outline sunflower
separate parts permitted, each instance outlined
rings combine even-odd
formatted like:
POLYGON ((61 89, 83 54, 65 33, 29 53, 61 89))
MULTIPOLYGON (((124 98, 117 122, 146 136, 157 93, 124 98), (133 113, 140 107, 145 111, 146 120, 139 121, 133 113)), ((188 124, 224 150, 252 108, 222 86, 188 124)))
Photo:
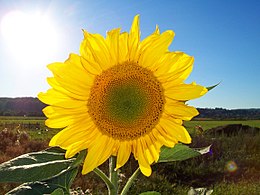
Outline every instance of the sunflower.
POLYGON ((174 32, 170 30, 160 33, 158 26, 153 34, 140 41, 139 16, 137 15, 134 19, 129 33, 125 32, 121 33, 119 28, 108 31, 106 37, 83 30, 84 38, 80 46, 80 55, 70 54, 69 58, 63 63, 54 63, 47 66, 54 76, 46 79, 51 87, 46 93, 39 93, 38 97, 43 102, 49 105, 42 110, 47 117, 46 125, 52 128, 64 128, 51 139, 49 146, 58 146, 66 150, 65 158, 70 158, 80 151, 87 149, 87 155, 83 167, 82 174, 86 174, 106 161, 111 155, 117 156, 116 169, 122 167, 128 160, 131 152, 138 162, 141 172, 148 177, 151 173, 151 164, 158 161, 161 146, 173 147, 178 141, 187 144, 191 142, 191 137, 183 125, 183 120, 188 120, 199 114, 196 109, 185 104, 187 100, 198 98, 207 92, 206 88, 195 83, 185 84, 184 81, 191 72, 194 58, 182 52, 170 52, 168 48, 174 37, 174 32))

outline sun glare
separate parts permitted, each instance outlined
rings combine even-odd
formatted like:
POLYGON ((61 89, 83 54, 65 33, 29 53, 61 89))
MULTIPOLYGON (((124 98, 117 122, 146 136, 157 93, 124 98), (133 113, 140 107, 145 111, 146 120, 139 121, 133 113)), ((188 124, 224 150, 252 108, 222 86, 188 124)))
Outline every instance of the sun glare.
POLYGON ((26 66, 30 66, 40 61, 44 63, 49 60, 48 58, 56 52, 58 48, 58 38, 57 33, 53 25, 49 19, 45 15, 38 13, 27 13, 20 11, 13 11, 6 14, 3 18, 1 22, 1 31, 5 41, 6 45, 11 53, 12 57, 17 58, 21 64, 26 64, 26 66))

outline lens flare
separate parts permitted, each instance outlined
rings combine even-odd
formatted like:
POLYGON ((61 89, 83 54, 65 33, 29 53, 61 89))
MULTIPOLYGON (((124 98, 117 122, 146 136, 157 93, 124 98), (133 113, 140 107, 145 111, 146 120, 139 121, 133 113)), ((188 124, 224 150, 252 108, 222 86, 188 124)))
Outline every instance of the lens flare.
POLYGON ((228 161, 226 164, 226 170, 231 173, 235 172, 238 168, 237 164, 233 161, 228 161))

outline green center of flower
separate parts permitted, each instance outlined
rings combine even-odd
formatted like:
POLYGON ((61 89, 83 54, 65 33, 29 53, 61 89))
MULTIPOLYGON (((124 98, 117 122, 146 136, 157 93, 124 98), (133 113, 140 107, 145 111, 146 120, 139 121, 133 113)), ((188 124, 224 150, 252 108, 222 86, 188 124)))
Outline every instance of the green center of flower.
POLYGON ((106 107, 111 119, 115 121, 119 121, 122 123, 130 125, 134 123, 139 118, 144 114, 148 103, 148 94, 141 88, 138 85, 135 80, 127 80, 129 81, 125 83, 121 81, 122 82, 117 82, 108 89, 108 93, 106 97, 105 96, 106 102, 106 107))
POLYGON ((159 120, 163 111, 163 107, 165 102, 163 89, 160 83, 156 78, 151 71, 133 63, 114 66, 107 70, 102 72, 101 75, 96 76, 94 83, 91 89, 88 105, 89 113, 97 127, 101 132, 120 140, 131 140, 139 137, 151 131, 155 127, 159 120))

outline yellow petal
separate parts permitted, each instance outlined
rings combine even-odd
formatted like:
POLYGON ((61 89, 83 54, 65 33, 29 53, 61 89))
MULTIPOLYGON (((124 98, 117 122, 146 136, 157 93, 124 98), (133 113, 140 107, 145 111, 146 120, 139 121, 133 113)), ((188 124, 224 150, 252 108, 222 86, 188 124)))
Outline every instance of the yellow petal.
POLYGON ((79 68, 78 65, 74 65, 74 64, 78 59, 80 62, 80 58, 76 59, 76 55, 71 55, 69 59, 64 64, 58 63, 49 64, 48 67, 53 73, 56 81, 60 86, 70 92, 79 96, 83 96, 85 95, 85 91, 89 91, 93 83, 94 79, 94 77, 86 72, 83 68, 79 68))
POLYGON ((156 70, 156 69, 159 65, 158 66, 157 62, 162 56, 164 54, 167 52, 168 48, 172 41, 174 36, 174 32, 169 30, 164 32, 160 35, 156 34, 153 34, 147 37, 140 45, 140 55, 139 60, 138 62, 141 66, 146 67, 152 70, 156 70))
POLYGON ((98 136, 96 140, 94 141, 95 145, 94 143, 91 147, 89 147, 87 156, 84 162, 82 173, 83 174, 85 174, 91 171, 95 168, 99 166, 101 164, 110 157, 112 152, 113 146, 113 140, 110 138, 104 135, 100 135, 102 136, 98 136))
POLYGON ((93 59, 81 57, 81 62, 84 67, 88 73, 89 73, 95 76, 100 74, 102 71, 102 69, 101 69, 99 64, 93 59))
POLYGON ((144 140, 143 137, 141 137, 139 138, 140 142, 141 147, 142 146, 144 154, 144 156, 149 164, 152 164, 154 161, 154 159, 151 153, 150 152, 149 147, 147 145, 147 140, 144 140))
POLYGON ((106 39, 107 43, 111 56, 111 62, 113 65, 117 65, 119 62, 119 50, 122 48, 119 48, 119 40, 120 32, 120 28, 118 28, 107 32, 107 37, 106 39))
POLYGON ((170 115, 171 115, 175 118, 178 118, 184 120, 191 120, 193 117, 198 115, 199 113, 196 108, 189 106, 185 105, 185 103, 183 102, 179 102, 168 100, 165 105, 165 112, 170 115))
POLYGON ((79 152, 85 149, 86 149, 85 143, 84 140, 82 141, 74 142, 73 144, 68 147, 65 154, 65 158, 70 158, 72 157, 79 152))
POLYGON ((121 64, 127 61, 128 59, 128 37, 129 37, 128 33, 124 32, 125 33, 121 33, 119 37, 119 57, 118 61, 120 65, 121 64))
POLYGON ((160 126, 169 134, 173 137, 174 137, 181 142, 189 144, 190 142, 191 144, 191 138, 189 134, 186 129, 182 126, 173 122, 173 121, 166 118, 161 118, 160 122, 160 126))
POLYGON ((154 33, 150 35, 140 42, 139 50, 141 51, 145 51, 152 43, 160 37, 159 29, 158 30, 156 29, 154 33))
POLYGON ((73 122, 77 119, 84 119, 84 115, 79 115, 81 116, 65 116, 61 118, 50 118, 45 121, 45 125, 51 128, 63 128, 71 124, 73 124, 73 122))
POLYGON ((137 61, 138 52, 138 48, 140 40, 140 36, 139 19, 139 15, 136 15, 134 18, 131 29, 130 30, 128 41, 129 55, 129 60, 132 61, 137 61))
POLYGON ((110 52, 106 41, 103 36, 102 36, 98 34, 91 34, 86 31, 83 31, 85 40, 86 40, 86 45, 83 44, 81 47, 85 47, 81 49, 84 50, 86 50, 87 53, 83 53, 82 51, 82 57, 87 60, 91 61, 93 59, 95 60, 102 70, 105 70, 112 66, 110 52), (92 55, 93 58, 89 58, 91 57, 88 55, 92 55))
POLYGON ((194 83, 190 84, 181 84, 174 86, 170 87, 166 90, 165 91, 165 96, 166 96, 172 99, 184 101, 194 99, 202 96, 208 91, 205 87, 195 84, 197 83, 194 83))
POLYGON ((75 123, 70 125, 61 131, 52 138, 49 144, 51 146, 59 146, 65 149, 67 148, 74 143, 78 141, 84 140, 86 144, 86 146, 88 146, 92 140, 96 138, 96 133, 97 135, 98 131, 94 125, 92 123, 88 124, 89 123, 83 120, 82 120, 80 121, 74 121, 78 123, 77 124, 75 123), (89 139, 84 139, 87 137, 89 139))
POLYGON ((157 162, 159 158, 159 154, 160 148, 157 148, 156 145, 156 141, 151 139, 151 136, 147 134, 144 137, 144 139, 146 142, 147 147, 150 153, 151 157, 152 160, 150 164, 153 162, 157 162))
POLYGON ((163 84, 164 88, 168 88, 169 87, 173 84, 178 84, 183 82, 190 74, 193 68, 193 66, 194 58, 183 53, 179 52, 171 52, 167 54, 157 63, 159 64, 163 64, 160 66, 158 65, 159 68, 155 71, 155 74, 158 78, 163 84))
POLYGON ((114 148, 114 144, 117 143, 112 139, 114 138, 108 137, 107 142, 105 144, 104 150, 102 151, 102 155, 100 157, 98 162, 98 166, 105 162, 112 154, 114 148))
POLYGON ((124 165, 126 163, 130 156, 131 152, 131 147, 130 142, 126 141, 124 141, 120 142, 120 143, 118 152, 117 157, 116 169, 118 169, 124 165))
POLYGON ((86 101, 76 100, 78 99, 73 99, 69 97, 64 94, 57 91, 53 89, 50 89, 45 93, 42 92, 38 94, 38 98, 43 102, 47 104, 64 108, 77 108, 82 107, 82 108, 86 107, 87 103, 86 101))
POLYGON ((166 52, 160 59, 157 63, 158 63, 158 66, 155 72, 156 76, 164 76, 166 74, 167 76, 172 67, 181 68, 179 64, 180 59, 185 55, 183 52, 166 52))
POLYGON ((137 145, 137 151, 138 163, 141 171, 145 176, 149 177, 151 175, 152 171, 150 165, 146 159, 144 155, 145 155, 145 151, 144 153, 142 145, 140 142, 137 145))
POLYGON ((159 27, 160 26, 156 25, 156 28, 153 34, 155 34, 159 35, 160 33, 159 27))
POLYGON ((82 107, 78 108, 74 108, 70 109, 71 108, 65 108, 65 109, 61 107, 48 106, 43 109, 43 113, 46 114, 44 115, 50 119, 46 120, 46 124, 48 127, 57 128, 64 127, 71 123, 72 122, 77 119, 81 119, 90 118, 86 110, 82 109, 82 107), (59 124, 64 124, 64 126, 59 126, 59 124))
POLYGON ((51 118, 58 118, 63 116, 74 115, 83 115, 88 116, 88 114, 87 110, 88 110, 86 105, 84 106, 73 108, 66 108, 54 106, 48 106, 43 109, 43 113, 44 113, 46 117, 51 118))
POLYGON ((135 159, 137 160, 137 150, 138 152, 137 147, 137 142, 135 138, 134 140, 130 140, 132 148, 131 149, 131 150, 133 154, 135 159))
POLYGON ((163 129, 159 126, 157 125, 155 129, 153 130, 154 132, 153 131, 153 136, 157 138, 159 142, 160 142, 164 145, 168 147, 173 147, 177 142, 178 144, 178 140, 176 140, 176 138, 171 136, 167 131, 163 129))
POLYGON ((66 97, 64 98, 67 98, 79 100, 87 100, 88 98, 88 94, 90 93, 86 92, 85 94, 81 94, 79 95, 71 92, 62 87, 56 80, 54 77, 48 77, 47 80, 48 84, 52 87, 53 87, 54 91, 59 93, 60 94, 64 94, 62 95, 66 97))

